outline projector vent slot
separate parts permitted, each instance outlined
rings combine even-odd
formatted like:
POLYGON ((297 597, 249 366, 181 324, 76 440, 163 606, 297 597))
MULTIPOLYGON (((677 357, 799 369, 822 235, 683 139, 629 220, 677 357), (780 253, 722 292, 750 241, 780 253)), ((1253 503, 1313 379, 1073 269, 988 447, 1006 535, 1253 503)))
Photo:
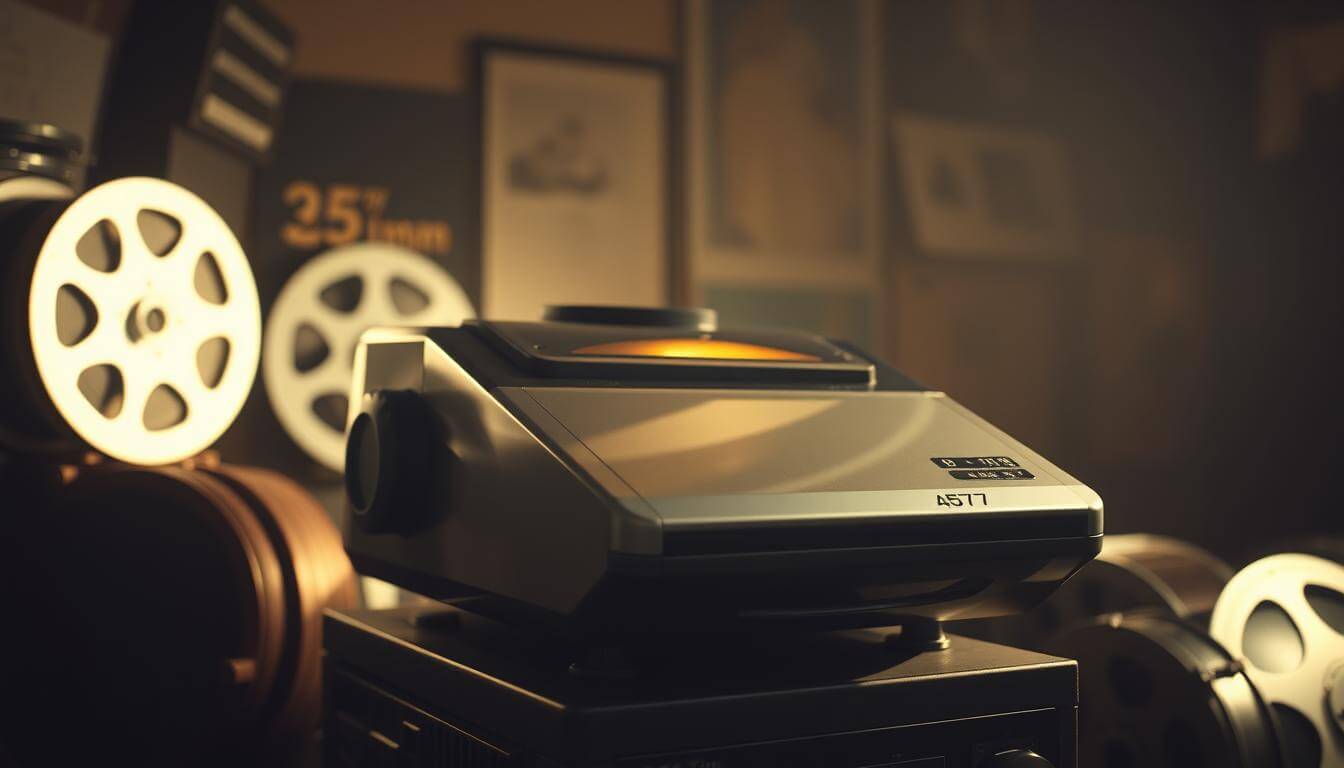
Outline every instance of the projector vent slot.
POLYGON ((504 768, 518 764, 509 752, 454 725, 435 717, 376 687, 343 671, 337 670, 327 678, 331 687, 328 702, 327 728, 323 735, 326 766, 408 765, 429 768, 504 768))

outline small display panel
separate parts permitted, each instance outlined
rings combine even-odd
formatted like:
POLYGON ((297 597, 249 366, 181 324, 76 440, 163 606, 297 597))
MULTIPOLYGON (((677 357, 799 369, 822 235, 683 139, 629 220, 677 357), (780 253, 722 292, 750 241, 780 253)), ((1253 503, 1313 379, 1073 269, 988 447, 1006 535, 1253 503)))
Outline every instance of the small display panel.
POLYGON ((839 384, 871 386, 875 376, 872 362, 821 337, 809 333, 772 330, 733 329, 704 332, 665 327, 555 322, 487 322, 473 326, 516 364, 534 374, 550 378, 574 378, 619 381, 663 381, 668 383, 722 381, 784 385, 839 384))
POLYGON ((779 360, 817 362, 821 359, 816 355, 750 343, 708 338, 661 338, 619 341, 589 345, 573 350, 573 354, 578 355, 699 359, 749 360, 779 360))

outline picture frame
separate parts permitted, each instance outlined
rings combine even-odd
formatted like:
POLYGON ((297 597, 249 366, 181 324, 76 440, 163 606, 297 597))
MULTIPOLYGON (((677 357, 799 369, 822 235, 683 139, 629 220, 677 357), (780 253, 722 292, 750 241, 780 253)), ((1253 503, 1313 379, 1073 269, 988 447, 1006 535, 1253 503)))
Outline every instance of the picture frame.
POLYGON ((881 277, 879 28, 875 2, 863 0, 821 4, 792 0, 777 2, 757 0, 690 0, 683 9, 687 164, 688 271, 692 297, 703 302, 705 284, 852 287, 877 288, 881 277))
POLYGON ((1076 224, 1063 145, 1050 136, 1034 131, 994 127, 903 112, 893 113, 890 125, 893 156, 915 248, 926 257, 1007 261, 1061 261, 1071 259, 1076 246, 1076 224))
POLYGON ((623 304, 655 306, 669 304, 676 292, 675 266, 680 235, 679 124, 675 69, 669 62, 590 50, 537 46, 510 40, 480 39, 473 44, 480 125, 478 140, 481 188, 482 313, 487 318, 533 320, 550 304, 623 304))

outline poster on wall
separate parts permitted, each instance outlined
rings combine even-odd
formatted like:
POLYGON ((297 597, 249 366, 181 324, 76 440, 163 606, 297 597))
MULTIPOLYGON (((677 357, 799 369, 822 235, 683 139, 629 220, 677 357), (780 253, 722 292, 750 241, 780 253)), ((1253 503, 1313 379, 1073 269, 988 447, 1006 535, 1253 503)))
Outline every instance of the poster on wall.
POLYGON ((876 45, 875 7, 859 0, 823 4, 794 0, 698 0, 687 5, 687 83, 690 267, 693 282, 767 283, 785 285, 872 286, 879 272, 876 45))
POLYGON ((483 253, 483 308, 485 316, 504 319, 538 319, 547 304, 592 304, 665 305, 670 300, 673 176, 670 165, 673 141, 670 71, 666 63, 568 50, 547 49, 485 40, 477 44, 482 149, 483 253))
POLYGON ((1075 245, 1075 224, 1063 148, 1055 139, 1037 132, 980 125, 897 112, 891 120, 891 137, 905 203, 912 223, 915 245, 925 256, 1006 260, 1056 260, 1070 258, 1075 245))
POLYGON ((479 301, 479 259, 476 243, 473 167, 467 150, 472 132, 470 104, 464 96, 430 91, 373 86, 303 78, 290 84, 286 116, 277 135, 275 161, 257 171, 250 248, 265 302, 292 272, 314 255, 333 248, 368 241, 398 245, 431 258, 460 283, 474 302, 479 301))
POLYGON ((339 509, 350 377, 359 334, 375 325, 454 325, 474 315, 480 294, 473 164, 469 155, 474 119, 467 97, 438 92, 306 79, 290 83, 285 116, 277 132, 274 160, 256 172, 252 198, 252 227, 246 241, 262 304, 263 334, 261 368, 251 400, 220 448, 223 455, 282 470, 305 483, 334 512, 339 509))

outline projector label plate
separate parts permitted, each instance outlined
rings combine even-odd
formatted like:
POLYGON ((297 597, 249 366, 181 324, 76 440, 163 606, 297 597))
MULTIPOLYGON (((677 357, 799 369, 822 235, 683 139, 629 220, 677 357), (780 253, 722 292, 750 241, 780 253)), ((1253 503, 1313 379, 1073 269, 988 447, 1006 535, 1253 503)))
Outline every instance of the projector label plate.
POLYGON ((935 465, 945 469, 983 469, 1006 468, 1017 468, 1022 465, 1012 458, 1000 456, 990 457, 934 457, 930 459, 935 465))

